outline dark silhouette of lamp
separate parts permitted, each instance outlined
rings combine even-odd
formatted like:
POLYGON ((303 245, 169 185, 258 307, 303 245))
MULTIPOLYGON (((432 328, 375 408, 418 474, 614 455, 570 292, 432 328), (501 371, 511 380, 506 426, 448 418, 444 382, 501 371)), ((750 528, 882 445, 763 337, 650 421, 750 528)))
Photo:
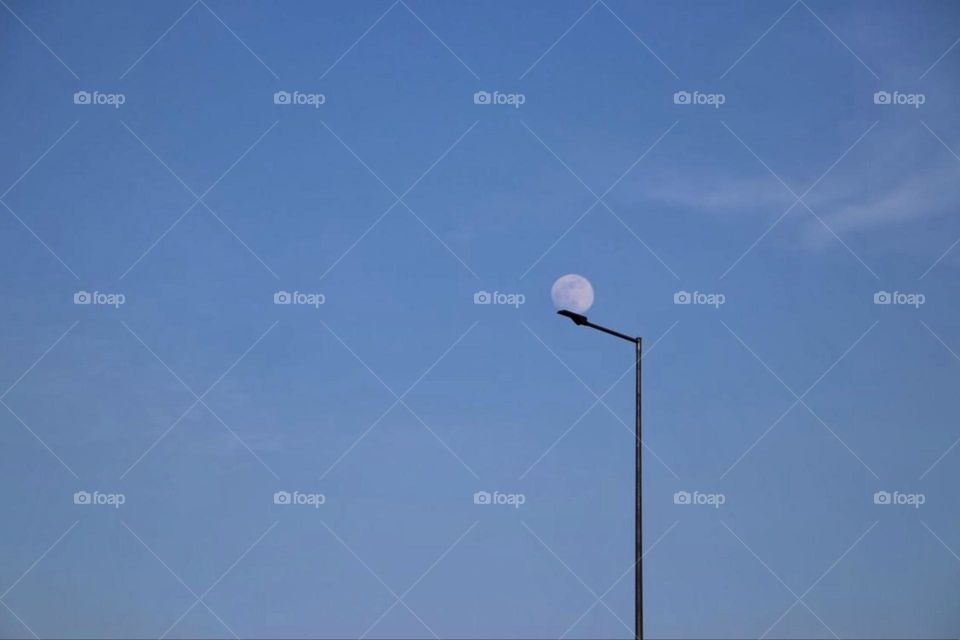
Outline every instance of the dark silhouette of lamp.
POLYGON ((568 318, 578 326, 585 326, 635 344, 636 372, 635 441, 635 636, 636 640, 643 640, 643 601, 642 496, 642 459, 641 455, 642 439, 642 417, 641 413, 642 401, 641 384, 642 338, 630 336, 597 324, 590 322, 586 316, 569 310, 558 310, 558 314, 568 318))

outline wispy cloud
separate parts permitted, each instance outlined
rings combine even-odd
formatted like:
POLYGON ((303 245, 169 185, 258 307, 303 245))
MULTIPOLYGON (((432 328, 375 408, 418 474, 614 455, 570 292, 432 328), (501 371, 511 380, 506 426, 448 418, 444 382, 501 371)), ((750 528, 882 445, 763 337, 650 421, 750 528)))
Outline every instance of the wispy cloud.
MULTIPOLYGON (((848 158, 803 200, 841 237, 844 233, 879 231, 955 210, 960 198, 960 165, 954 158, 931 152, 930 142, 914 130, 897 132, 866 141, 855 157, 848 158)), ((627 197, 733 221, 751 216, 779 217, 796 199, 768 173, 738 174, 726 167, 716 170, 702 167, 693 172, 688 168, 666 168, 624 186, 623 192, 631 192, 627 197)), ((801 246, 815 250, 836 241, 829 230, 812 216, 806 215, 802 204, 798 204, 791 215, 783 221, 787 229, 793 228, 801 246)), ((797 193, 803 193, 804 185, 784 177, 797 193)))
MULTIPOLYGON (((838 234, 851 231, 864 231, 892 226, 932 216, 941 215, 956 209, 960 196, 960 165, 952 163, 932 168, 916 175, 897 178, 892 176, 887 186, 862 192, 855 198, 842 198, 827 199, 823 205, 816 205, 832 229, 838 234)), ((811 221, 803 233, 804 240, 816 247, 830 241, 831 235, 817 221, 811 221)))

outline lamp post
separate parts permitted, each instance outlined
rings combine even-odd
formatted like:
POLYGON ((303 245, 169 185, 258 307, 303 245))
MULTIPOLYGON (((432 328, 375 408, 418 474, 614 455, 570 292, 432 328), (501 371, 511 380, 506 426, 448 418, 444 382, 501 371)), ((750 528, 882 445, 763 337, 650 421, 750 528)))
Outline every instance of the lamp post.
POLYGON ((591 328, 634 344, 636 369, 635 408, 635 567, 635 640, 643 640, 643 606, 642 535, 642 458, 641 454, 642 422, 641 408, 642 404, 642 377, 641 373, 642 337, 632 337, 600 325, 590 322, 586 316, 567 310, 559 310, 558 314, 568 318, 577 325, 591 328))

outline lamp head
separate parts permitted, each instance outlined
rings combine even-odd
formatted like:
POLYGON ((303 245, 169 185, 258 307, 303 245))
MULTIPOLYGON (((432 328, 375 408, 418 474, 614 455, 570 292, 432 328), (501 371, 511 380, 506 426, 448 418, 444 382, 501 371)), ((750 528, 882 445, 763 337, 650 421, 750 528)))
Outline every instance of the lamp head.
POLYGON ((573 321, 576 325, 581 326, 587 324, 588 320, 586 316, 567 310, 559 310, 557 314, 566 317, 573 321))

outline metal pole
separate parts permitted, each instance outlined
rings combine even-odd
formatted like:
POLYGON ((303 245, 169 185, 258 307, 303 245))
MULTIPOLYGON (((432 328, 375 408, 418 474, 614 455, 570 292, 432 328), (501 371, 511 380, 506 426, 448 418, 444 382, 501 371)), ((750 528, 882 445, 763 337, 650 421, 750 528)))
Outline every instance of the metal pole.
POLYGON ((643 583, 642 512, 642 366, 642 338, 637 337, 635 341, 636 349, 636 371, 635 446, 635 559, 636 563, 635 576, 635 632, 636 640, 643 640, 643 583))

